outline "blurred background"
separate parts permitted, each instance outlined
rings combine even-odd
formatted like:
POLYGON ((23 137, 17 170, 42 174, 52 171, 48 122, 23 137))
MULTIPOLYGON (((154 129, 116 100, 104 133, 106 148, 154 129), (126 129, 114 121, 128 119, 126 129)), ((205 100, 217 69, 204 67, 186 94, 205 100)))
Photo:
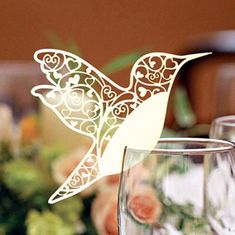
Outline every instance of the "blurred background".
POLYGON ((49 1, 21 0, 0 1, 0 27, 1 31, 0 42, 0 136, 1 145, 0 152, 0 234, 51 234, 117 234, 117 224, 115 211, 116 199, 111 197, 104 207, 102 189, 114 192, 118 186, 118 176, 108 177, 83 194, 52 206, 47 203, 48 197, 63 181, 81 159, 90 142, 67 129, 29 93, 33 85, 45 82, 45 77, 33 59, 34 52, 41 48, 52 48, 63 49, 79 55, 119 84, 124 86, 128 84, 131 66, 142 54, 154 51, 183 54, 212 51, 213 55, 190 63, 181 70, 171 94, 163 136, 208 136, 209 125, 214 118, 223 115, 235 114, 235 10, 235 1, 199 0, 195 2, 185 0, 169 1, 158 0, 140 1, 129 0, 129 1, 66 0, 49 1))

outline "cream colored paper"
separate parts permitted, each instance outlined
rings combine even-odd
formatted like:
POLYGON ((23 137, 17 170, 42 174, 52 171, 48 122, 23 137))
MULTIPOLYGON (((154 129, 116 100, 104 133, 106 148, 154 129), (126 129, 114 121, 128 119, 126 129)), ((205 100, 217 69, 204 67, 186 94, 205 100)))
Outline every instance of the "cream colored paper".
POLYGON ((132 148, 152 150, 154 148, 161 134, 165 117, 168 99, 174 79, 180 69, 187 61, 201 57, 211 53, 204 53, 182 56, 156 52, 147 54, 138 59, 131 70, 130 82, 128 87, 122 87, 111 80, 83 59, 66 51, 51 49, 41 49, 35 53, 34 58, 40 65, 42 70, 46 75, 47 80, 52 84, 48 85, 38 85, 32 89, 32 95, 39 97, 43 104, 50 108, 67 127, 76 132, 91 138, 92 142, 90 149, 62 186, 49 198, 49 203, 54 203, 79 193, 104 176, 113 174, 120 173, 121 169, 122 157, 125 145, 132 148))

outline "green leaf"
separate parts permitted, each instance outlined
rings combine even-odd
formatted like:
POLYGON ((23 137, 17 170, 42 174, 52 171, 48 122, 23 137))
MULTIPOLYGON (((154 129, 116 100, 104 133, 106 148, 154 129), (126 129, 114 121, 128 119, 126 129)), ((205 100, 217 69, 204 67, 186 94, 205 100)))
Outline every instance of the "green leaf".
POLYGON ((37 167, 30 162, 25 160, 15 160, 5 164, 3 170, 3 180, 7 186, 8 188, 17 193, 24 198, 31 196, 33 194, 46 188, 47 184, 43 174, 37 167))
POLYGON ((76 55, 81 55, 81 53, 80 49, 77 44, 73 39, 70 39, 67 41, 66 50, 76 55))
POLYGON ((168 157, 163 163, 159 163, 157 169, 155 173, 155 179, 156 177, 157 181, 159 181, 167 175, 171 169, 172 168, 174 167, 177 161, 177 158, 173 157, 168 157))
POLYGON ((144 54, 146 53, 146 50, 142 50, 139 50, 124 54, 121 55, 113 59, 109 62, 102 66, 100 69, 104 74, 108 75, 112 73, 120 71, 128 67, 133 65, 136 61, 138 59, 144 54))
POLYGON ((6 230, 4 225, 2 224, 0 224, 0 235, 5 235, 6 234, 6 230))
POLYGON ((206 235, 211 235, 213 234, 209 226, 206 218, 202 217, 200 218, 194 218, 193 220, 189 220, 185 219, 185 224, 183 228, 183 234, 186 235, 195 235, 193 234, 201 235, 208 234, 206 235))
POLYGON ((28 215, 27 218, 26 222, 27 226, 27 234, 30 235, 71 235, 75 234, 75 228, 72 226, 67 224, 57 215, 49 211, 45 211, 41 213, 38 212, 34 210, 31 210, 28 215))
POLYGON ((0 142, 0 172, 1 170, 1 164, 8 161, 12 160, 14 156, 11 144, 8 142, 0 142))
POLYGON ((57 48, 58 49, 65 49, 65 47, 64 43, 56 33, 52 31, 48 31, 46 34, 46 37, 53 47, 57 48))
POLYGON ((40 158, 46 163, 50 170, 50 167, 53 161, 57 159, 63 155, 66 151, 65 147, 60 144, 53 144, 55 145, 46 146, 45 145, 41 151, 40 158))
POLYGON ((179 135, 181 134, 171 129, 165 128, 164 128, 161 134, 161 138, 169 138, 181 136, 179 135))
POLYGON ((57 49, 65 50, 72 53, 76 55, 81 55, 80 50, 76 42, 72 39, 68 39, 67 42, 62 41, 58 35, 54 32, 53 31, 49 31, 46 33, 46 37, 52 46, 57 49))
POLYGON ((77 197, 73 197, 56 204, 53 205, 52 208, 54 212, 62 218, 63 218, 63 220, 69 223, 75 223, 79 221, 81 213, 82 213, 83 207, 82 201, 78 198, 77 197))
POLYGON ((185 128, 191 127, 195 124, 196 120, 196 118, 194 114, 186 91, 184 87, 180 86, 179 88, 178 86, 175 92, 174 103, 174 113, 176 121, 180 127, 185 128))

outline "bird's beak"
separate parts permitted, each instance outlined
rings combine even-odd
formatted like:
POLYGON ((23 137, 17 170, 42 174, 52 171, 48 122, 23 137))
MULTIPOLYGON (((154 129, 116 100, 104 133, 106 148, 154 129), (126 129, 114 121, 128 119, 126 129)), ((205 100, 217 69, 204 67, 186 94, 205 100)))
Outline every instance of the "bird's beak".
POLYGON ((206 56, 212 54, 212 52, 207 52, 205 53, 200 53, 192 54, 184 56, 185 58, 185 62, 187 62, 198 58, 206 56))

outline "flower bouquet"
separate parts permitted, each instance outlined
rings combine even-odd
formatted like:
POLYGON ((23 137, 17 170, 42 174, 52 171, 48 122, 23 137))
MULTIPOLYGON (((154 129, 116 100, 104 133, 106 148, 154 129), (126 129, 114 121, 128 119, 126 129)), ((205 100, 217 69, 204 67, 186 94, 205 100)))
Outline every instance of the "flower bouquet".
POLYGON ((26 116, 16 126, 14 123, 11 109, 7 106, 1 103, 0 108, 0 182, 0 234, 22 234, 37 235, 42 234, 49 235, 98 234, 117 234, 117 220, 115 211, 117 210, 117 192, 119 180, 118 175, 108 177, 98 182, 93 186, 89 188, 79 195, 53 205, 48 204, 48 199, 55 190, 67 177, 82 158, 88 147, 84 144, 73 150, 67 150, 61 145, 53 145, 47 146, 43 143, 43 139, 41 134, 40 117, 34 114, 30 114, 26 116), (104 190, 111 192, 109 198, 103 195, 104 190))

